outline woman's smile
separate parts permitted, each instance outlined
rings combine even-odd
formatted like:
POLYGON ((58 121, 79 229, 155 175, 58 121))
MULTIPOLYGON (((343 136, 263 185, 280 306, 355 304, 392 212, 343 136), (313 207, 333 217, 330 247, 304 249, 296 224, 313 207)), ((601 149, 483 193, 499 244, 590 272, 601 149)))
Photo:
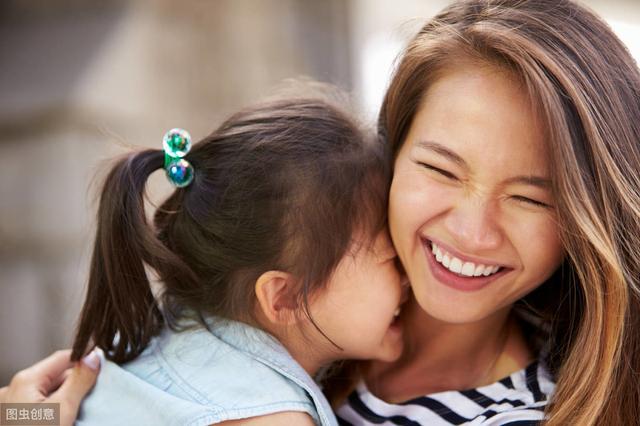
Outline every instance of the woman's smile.
POLYGON ((436 280, 443 284, 462 291, 474 291, 479 290, 509 273, 513 268, 507 267, 497 263, 483 260, 475 260, 468 256, 459 253, 441 243, 437 243, 431 240, 423 240, 423 244, 425 255, 429 264, 431 273, 436 280))

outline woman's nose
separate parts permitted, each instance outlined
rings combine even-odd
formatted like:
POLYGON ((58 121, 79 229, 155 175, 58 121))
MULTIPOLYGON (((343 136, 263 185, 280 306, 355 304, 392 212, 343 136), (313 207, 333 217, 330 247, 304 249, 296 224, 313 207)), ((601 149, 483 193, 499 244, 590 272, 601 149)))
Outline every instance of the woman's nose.
POLYGON ((499 214, 491 201, 474 199, 469 198, 459 203, 447 214, 445 221, 445 225, 450 235, 454 238, 458 248, 469 253, 481 252, 498 248, 503 240, 503 233, 499 223, 499 214))

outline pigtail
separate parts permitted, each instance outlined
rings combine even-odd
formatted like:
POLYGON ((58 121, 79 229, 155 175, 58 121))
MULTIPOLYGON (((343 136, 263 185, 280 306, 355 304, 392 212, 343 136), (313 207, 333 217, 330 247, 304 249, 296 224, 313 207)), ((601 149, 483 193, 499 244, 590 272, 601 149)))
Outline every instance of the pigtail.
POLYGON ((163 323, 163 317, 151 290, 150 283, 145 272, 145 263, 153 266, 165 259, 175 258, 158 240, 147 222, 144 209, 144 192, 147 180, 150 174, 163 166, 164 154, 158 150, 145 150, 120 159, 107 176, 100 195, 96 236, 90 267, 87 295, 80 317, 73 346, 72 359, 77 361, 91 348, 97 346, 103 349, 107 358, 119 363, 132 360, 142 352, 152 337, 158 333, 163 323))

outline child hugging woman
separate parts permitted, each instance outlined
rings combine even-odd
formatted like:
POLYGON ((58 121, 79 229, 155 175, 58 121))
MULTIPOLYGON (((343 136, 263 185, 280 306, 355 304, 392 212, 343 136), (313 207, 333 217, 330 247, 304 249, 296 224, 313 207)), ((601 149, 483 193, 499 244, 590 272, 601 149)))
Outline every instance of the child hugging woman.
POLYGON ((96 387, 81 408, 78 424, 156 424, 201 425, 241 420, 243 424, 337 424, 329 405, 312 378, 334 361, 343 358, 395 360, 402 350, 402 333, 396 317, 403 298, 401 277, 396 267, 396 254, 386 231, 386 204, 389 173, 383 142, 361 130, 354 120, 332 101, 311 98, 274 101, 256 105, 235 114, 185 155, 190 143, 188 134, 176 128, 165 137, 165 150, 153 149, 130 153, 118 161, 106 178, 100 200, 97 232, 86 299, 72 356, 79 357, 94 345, 104 350, 105 359, 96 387), (150 174, 164 167, 177 188, 155 213, 153 225, 147 223, 143 206, 145 184, 150 174), (153 269, 164 286, 156 303, 144 265, 153 269), (164 160, 174 147, 185 158, 164 160))
POLYGON ((198 424, 232 421, 274 424, 334 423, 333 417, 311 378, 337 358, 374 358, 332 375, 323 390, 333 398, 340 424, 470 425, 637 425, 640 412, 640 74, 636 62, 602 19, 572 0, 457 0, 424 25, 400 56, 379 115, 379 142, 360 133, 352 121, 327 103, 292 101, 256 107, 236 115, 185 157, 193 166, 195 181, 175 192, 157 211, 153 230, 144 220, 142 193, 147 176, 164 165, 159 149, 133 154, 121 161, 109 176, 103 196, 89 292, 73 352, 76 361, 94 344, 104 349, 107 360, 95 389, 82 408, 81 423, 198 424), (387 189, 389 234, 412 289, 406 303, 392 250, 384 231, 387 189), (155 269, 166 287, 157 305, 144 272, 144 263, 155 269))

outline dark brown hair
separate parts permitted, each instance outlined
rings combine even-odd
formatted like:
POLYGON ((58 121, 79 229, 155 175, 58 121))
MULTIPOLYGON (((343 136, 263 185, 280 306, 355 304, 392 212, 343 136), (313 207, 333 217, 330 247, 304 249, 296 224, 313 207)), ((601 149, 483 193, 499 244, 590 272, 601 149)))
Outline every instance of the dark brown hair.
POLYGON ((549 360, 557 381, 556 391, 547 413, 547 425, 636 425, 640 416, 640 157, 640 75, 637 65, 625 47, 602 20, 582 6, 570 0, 468 0, 454 3, 425 25, 410 43, 401 57, 383 104, 379 120, 379 130, 396 153, 402 145, 422 99, 432 83, 448 70, 463 66, 488 66, 507 71, 520 82, 545 128, 557 215, 568 260, 554 277, 523 301, 549 331, 549 360))
POLYGON ((78 359, 94 345, 101 347, 109 359, 121 364, 138 356, 166 322, 174 328, 184 317, 214 315, 254 323, 255 280, 268 270, 286 270, 299 279, 298 291, 292 296, 307 316, 307 298, 324 286, 332 272, 351 245, 355 231, 373 237, 386 225, 386 208, 389 176, 384 145, 370 132, 363 131, 348 112, 332 100, 311 97, 267 102, 246 109, 233 115, 208 137, 195 144, 186 158, 195 168, 195 178, 191 185, 174 191, 155 213, 153 227, 147 223, 143 204, 145 185, 150 174, 163 167, 164 151, 151 149, 129 154, 118 161, 106 178, 101 195, 98 213, 98 225, 86 298, 73 347, 73 359, 78 359), (158 304, 152 293, 144 264, 154 269, 163 285, 158 304))

